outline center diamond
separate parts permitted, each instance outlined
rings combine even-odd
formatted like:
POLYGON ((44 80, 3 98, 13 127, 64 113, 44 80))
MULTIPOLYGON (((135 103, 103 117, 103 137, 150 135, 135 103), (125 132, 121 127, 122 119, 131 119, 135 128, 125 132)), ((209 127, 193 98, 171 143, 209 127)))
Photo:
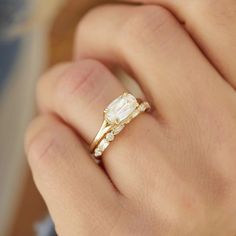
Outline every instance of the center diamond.
POLYGON ((119 123, 123 121, 129 117, 135 110, 138 106, 139 105, 136 99, 133 95, 125 93, 116 99, 109 105, 105 111, 105 116, 107 120, 111 123, 119 123))

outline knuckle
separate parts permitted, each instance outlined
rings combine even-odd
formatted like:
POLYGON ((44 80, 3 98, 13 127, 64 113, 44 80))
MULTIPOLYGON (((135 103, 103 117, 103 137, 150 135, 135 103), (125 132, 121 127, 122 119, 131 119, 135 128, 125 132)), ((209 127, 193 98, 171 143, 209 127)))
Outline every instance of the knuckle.
POLYGON ((105 66, 98 62, 99 61, 92 60, 88 59, 90 60, 84 60, 79 62, 72 65, 62 74, 58 80, 58 84, 56 90, 56 95, 59 99, 68 100, 73 100, 75 96, 80 95, 81 97, 86 96, 88 99, 88 96, 96 96, 96 89, 98 84, 97 79, 103 77, 100 75, 104 74, 105 70, 105 66))
POLYGON ((47 95, 51 94, 54 83, 63 72, 69 67, 70 67, 71 63, 62 63, 54 66, 43 75, 41 77, 38 81, 36 87, 36 97, 39 108, 42 109, 42 104, 45 110, 46 106, 49 104, 45 103, 45 98, 50 97, 47 95))
POLYGON ((173 17, 171 13, 163 7, 159 6, 143 6, 138 8, 133 12, 123 26, 121 30, 121 37, 117 40, 121 40, 121 43, 125 43, 125 44, 129 43, 136 44, 151 43, 149 42, 155 39, 154 35, 163 33, 164 29, 173 23, 173 17))
POLYGON ((45 85, 47 85, 48 80, 54 78, 58 77, 59 76, 69 67, 70 67, 70 63, 60 63, 62 64, 58 64, 54 66, 42 76, 41 77, 38 81, 37 84, 37 92, 41 92, 43 89, 44 91, 45 85))
MULTIPOLYGON (((29 142, 29 147, 27 152, 28 154, 28 158, 31 163, 34 162, 49 162, 47 161, 54 158, 52 157, 61 156, 62 152, 63 148, 62 147, 64 142, 60 138, 64 136, 62 134, 59 130, 61 129, 54 125, 49 125, 43 127, 39 129, 29 142)), ((31 132, 29 128, 28 133, 31 132)))

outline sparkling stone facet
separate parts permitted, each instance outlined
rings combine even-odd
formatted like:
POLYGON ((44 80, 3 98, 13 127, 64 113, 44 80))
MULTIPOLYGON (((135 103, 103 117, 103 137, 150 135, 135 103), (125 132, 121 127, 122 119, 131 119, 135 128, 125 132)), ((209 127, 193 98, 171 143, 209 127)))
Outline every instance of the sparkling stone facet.
POLYGON ((133 95, 129 94, 124 94, 116 99, 107 107, 106 112, 106 118, 109 122, 114 123, 119 123, 123 121, 128 118, 137 107, 139 105, 136 99, 133 95))
POLYGON ((96 148, 94 152, 94 156, 97 157, 101 156, 102 154, 101 150, 98 148, 96 148))
POLYGON ((114 140, 114 134, 111 132, 106 135, 106 140, 108 140, 110 142, 114 140))
POLYGON ((144 105, 143 103, 139 105, 141 106, 139 107, 140 111, 144 112, 146 109, 145 103, 144 105))
POLYGON ((109 141, 105 139, 104 139, 99 143, 98 148, 102 151, 103 151, 108 147, 109 143, 109 141))

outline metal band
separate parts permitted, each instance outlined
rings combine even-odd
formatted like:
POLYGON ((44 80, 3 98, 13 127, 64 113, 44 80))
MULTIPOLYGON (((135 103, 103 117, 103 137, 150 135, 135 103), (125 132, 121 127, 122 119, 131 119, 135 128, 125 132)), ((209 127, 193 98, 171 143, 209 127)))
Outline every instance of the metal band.
POLYGON ((115 136, 119 134, 125 127, 128 123, 129 123, 135 118, 142 113, 150 109, 150 106, 148 102, 142 102, 128 117, 125 121, 115 125, 108 125, 106 119, 103 123, 102 127, 98 133, 91 146, 91 153, 92 151, 94 157, 98 160, 100 160, 102 156, 104 151, 107 149, 110 144, 115 138, 115 136))

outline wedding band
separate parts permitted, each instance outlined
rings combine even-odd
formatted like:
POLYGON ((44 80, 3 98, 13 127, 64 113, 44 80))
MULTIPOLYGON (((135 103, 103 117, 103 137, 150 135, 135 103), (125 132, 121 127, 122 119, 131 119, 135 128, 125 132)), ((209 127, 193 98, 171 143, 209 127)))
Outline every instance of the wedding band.
POLYGON ((118 135, 124 128, 124 127, 140 114, 150 109, 150 106, 148 102, 140 102, 132 95, 128 93, 125 93, 120 96, 111 102, 108 106, 104 111, 104 120, 102 125, 91 145, 90 149, 96 159, 100 159, 103 153, 114 139, 116 135, 118 135))

